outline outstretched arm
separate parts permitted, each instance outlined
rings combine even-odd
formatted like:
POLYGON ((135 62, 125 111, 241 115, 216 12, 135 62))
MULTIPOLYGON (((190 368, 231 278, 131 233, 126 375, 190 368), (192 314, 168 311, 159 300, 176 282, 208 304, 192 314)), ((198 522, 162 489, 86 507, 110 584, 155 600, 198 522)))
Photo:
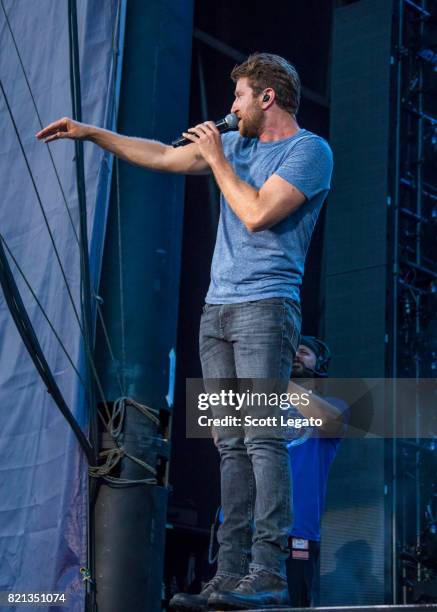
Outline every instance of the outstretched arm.
POLYGON ((157 141, 120 135, 118 133, 75 121, 69 118, 65 117, 52 123, 37 133, 36 137, 46 143, 61 139, 69 139, 88 140, 128 162, 151 170, 187 174, 207 174, 211 171, 209 165, 193 143, 184 147, 174 148, 157 141))

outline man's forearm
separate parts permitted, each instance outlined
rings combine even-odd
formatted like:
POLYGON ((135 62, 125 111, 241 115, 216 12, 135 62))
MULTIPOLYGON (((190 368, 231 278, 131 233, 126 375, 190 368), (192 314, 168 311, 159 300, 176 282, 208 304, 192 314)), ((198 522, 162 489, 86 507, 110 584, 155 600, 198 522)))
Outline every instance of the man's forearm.
MULTIPOLYGON (((308 405, 302 402, 297 406, 297 410, 306 418, 322 419, 323 424, 321 427, 322 430, 333 435, 342 431, 344 426, 342 413, 337 407, 331 404, 315 393, 311 392, 311 397, 308 405)), ((290 380, 288 387, 288 394, 294 394, 301 395, 308 392, 305 388, 290 380)))
POLYGON ((232 167, 224 157, 215 163, 211 163, 211 168, 220 189, 231 208, 234 212, 250 231, 256 231, 259 227, 260 209, 259 194, 257 190, 239 178, 235 173, 232 167))
POLYGON ((81 123, 67 117, 63 117, 51 123, 35 134, 37 138, 47 144, 61 139, 82 140, 88 140, 126 161, 133 164, 152 170, 183 174, 203 174, 211 172, 209 166, 194 144, 183 147, 175 148, 157 141, 125 136, 92 125, 81 123))
POLYGON ((90 125, 88 127, 86 139, 94 143, 104 149, 114 154, 118 157, 130 163, 155 170, 164 170, 164 153, 169 147, 157 141, 150 140, 139 138, 124 136, 108 130, 90 125))

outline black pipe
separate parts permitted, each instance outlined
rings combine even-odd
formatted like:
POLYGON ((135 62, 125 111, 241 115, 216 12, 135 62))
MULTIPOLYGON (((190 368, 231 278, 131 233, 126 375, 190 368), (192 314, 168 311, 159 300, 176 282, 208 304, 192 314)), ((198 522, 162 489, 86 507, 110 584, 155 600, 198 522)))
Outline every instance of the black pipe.
MULTIPOLYGON (((79 237, 80 241, 81 297, 81 302, 84 332, 88 386, 90 439, 94 448, 98 449, 98 427, 94 387, 91 372, 92 349, 91 340, 94 336, 93 331, 91 298, 92 292, 89 261, 86 200, 83 148, 82 140, 74 140, 80 227, 79 237)), ((68 9, 70 72, 70 80, 73 120, 82 121, 79 53, 76 0, 68 0, 68 9)), ((87 568, 90 578, 86 583, 86 612, 94 612, 96 608, 94 572, 95 572, 95 558, 93 509, 97 493, 97 479, 89 478, 88 518, 87 523, 87 568)))
MULTIPOLYGON (((92 376, 90 370, 90 365, 92 358, 92 342, 93 332, 91 298, 92 292, 90 274, 88 246, 87 216, 83 147, 83 142, 75 139, 75 155, 80 227, 79 226, 81 279, 81 300, 84 332, 85 348, 87 355, 87 366, 89 390, 90 430, 90 438, 94 448, 98 448, 98 436, 97 417, 95 409, 95 396, 92 376)), ((73 118, 78 121, 82 121, 81 100, 80 75, 78 41, 76 0, 69 0, 68 6, 69 30, 70 76, 72 107, 73 118)))

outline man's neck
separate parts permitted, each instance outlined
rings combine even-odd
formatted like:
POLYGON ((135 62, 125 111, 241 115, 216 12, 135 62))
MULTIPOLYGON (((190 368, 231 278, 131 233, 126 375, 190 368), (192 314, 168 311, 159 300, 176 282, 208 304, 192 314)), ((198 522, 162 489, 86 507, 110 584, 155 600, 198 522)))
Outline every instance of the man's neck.
POLYGON ((263 128, 263 130, 259 138, 259 142, 267 142, 281 140, 292 136, 298 132, 300 128, 295 118, 287 113, 284 112, 276 115, 270 118, 266 118, 266 122, 263 128))

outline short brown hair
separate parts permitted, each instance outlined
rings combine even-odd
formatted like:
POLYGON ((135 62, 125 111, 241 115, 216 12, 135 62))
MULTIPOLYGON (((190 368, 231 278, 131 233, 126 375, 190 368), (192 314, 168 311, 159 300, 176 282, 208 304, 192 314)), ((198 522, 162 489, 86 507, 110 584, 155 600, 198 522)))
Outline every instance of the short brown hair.
POLYGON ((275 92, 277 105, 294 116, 298 112, 300 101, 301 86, 299 76, 294 66, 286 60, 278 55, 266 53, 253 53, 243 63, 234 67, 231 73, 231 78, 235 83, 241 78, 246 77, 253 91, 254 95, 259 95, 265 88, 272 88, 275 92))

